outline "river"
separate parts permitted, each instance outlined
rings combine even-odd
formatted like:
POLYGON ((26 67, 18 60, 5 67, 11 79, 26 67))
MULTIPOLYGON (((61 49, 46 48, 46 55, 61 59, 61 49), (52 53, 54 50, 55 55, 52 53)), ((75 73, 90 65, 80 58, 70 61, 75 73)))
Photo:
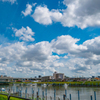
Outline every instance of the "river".
MULTIPOLYGON (((22 87, 22 94, 23 92, 25 95, 25 91, 26 87, 27 87, 27 92, 31 98, 32 96, 32 87, 34 91, 34 95, 36 98, 36 94, 38 90, 39 92, 39 97, 42 97, 42 91, 44 91, 44 95, 45 95, 45 91, 47 88, 47 97, 48 99, 46 100, 50 100, 50 95, 52 98, 52 100, 54 100, 54 88, 56 91, 56 100, 58 100, 58 96, 60 99, 61 100, 63 100, 63 95, 65 94, 65 90, 64 86, 54 86, 56 87, 52 86, 49 86, 44 88, 40 86, 38 86, 34 87, 34 86, 18 86, 18 90, 21 89, 21 87, 22 87)), ((67 90, 67 97, 68 99, 70 94, 71 94, 71 98, 73 98, 70 100, 78 100, 78 91, 79 89, 80 99, 81 100, 91 100, 90 97, 91 94, 93 96, 93 100, 94 100, 94 90, 96 93, 96 100, 100 100, 100 87, 69 87, 68 85, 67 90)), ((7 91, 10 87, 15 93, 16 89, 16 85, 10 86, 2 86, 1 84, 0 88, 2 87, 6 87, 5 88, 7 91)))

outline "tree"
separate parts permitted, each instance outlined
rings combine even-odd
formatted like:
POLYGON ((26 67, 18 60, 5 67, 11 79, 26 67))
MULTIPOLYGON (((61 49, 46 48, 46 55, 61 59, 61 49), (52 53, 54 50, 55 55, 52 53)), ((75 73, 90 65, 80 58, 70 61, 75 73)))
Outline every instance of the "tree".
POLYGON ((41 78, 41 75, 39 75, 38 78, 41 78))
POLYGON ((37 76, 34 77, 37 78, 37 76))

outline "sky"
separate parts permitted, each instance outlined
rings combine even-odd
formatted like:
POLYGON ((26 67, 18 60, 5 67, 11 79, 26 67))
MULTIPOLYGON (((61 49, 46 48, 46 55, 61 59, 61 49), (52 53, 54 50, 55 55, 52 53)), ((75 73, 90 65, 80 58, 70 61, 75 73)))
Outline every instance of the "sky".
POLYGON ((0 75, 5 75, 13 77, 34 77, 39 75, 44 76, 52 75, 56 71, 60 73, 64 73, 66 76, 73 77, 82 77, 99 76, 100 74, 100 1, 98 0, 0 0, 0 75))

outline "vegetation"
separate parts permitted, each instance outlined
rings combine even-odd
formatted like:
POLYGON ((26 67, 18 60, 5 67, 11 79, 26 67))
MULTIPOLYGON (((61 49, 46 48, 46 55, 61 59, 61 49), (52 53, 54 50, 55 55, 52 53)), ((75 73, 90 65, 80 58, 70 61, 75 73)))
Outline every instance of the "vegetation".
POLYGON ((5 94, 9 94, 7 92, 3 91, 1 92, 0 90, 0 93, 5 94))
POLYGON ((14 97, 10 97, 10 100, 25 100, 23 99, 16 98, 14 97))
MULTIPOLYGON (((4 95, 1 95, 0 93, 0 100, 8 100, 8 97, 4 95)), ((25 100, 23 99, 12 97, 10 97, 10 100, 25 100)))
MULTIPOLYGON (((85 81, 82 81, 78 82, 14 82, 14 84, 22 84, 20 83, 26 84, 31 83, 35 84, 33 83, 41 84, 45 84, 43 83, 48 84, 56 84, 57 85, 62 84, 62 85, 66 83, 66 84, 70 84, 74 85, 78 84, 81 85, 79 84, 89 85, 87 84, 92 85, 100 85, 100 81, 87 81, 83 82, 85 81)), ((9 84, 13 84, 12 82, 9 84)))
MULTIPOLYGON (((8 97, 4 95, 0 94, 0 100, 8 100, 8 97)), ((23 99, 12 97, 10 97, 10 100, 25 100, 23 99)), ((38 100, 36 98, 33 100, 38 100)), ((38 99, 41 100, 41 98, 38 99)), ((31 98, 30 97, 30 99, 31 99, 31 98)))
POLYGON ((0 94, 0 100, 8 100, 7 96, 3 95, 0 94))

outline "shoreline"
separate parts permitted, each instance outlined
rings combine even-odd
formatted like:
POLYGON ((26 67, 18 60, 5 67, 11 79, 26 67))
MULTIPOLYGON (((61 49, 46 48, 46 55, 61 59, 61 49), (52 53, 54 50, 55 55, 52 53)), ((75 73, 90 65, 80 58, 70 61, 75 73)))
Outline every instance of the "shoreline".
POLYGON ((8 83, 11 85, 12 84, 25 84, 23 85, 27 84, 32 83, 32 84, 37 83, 38 86, 41 86, 43 84, 47 84, 49 87, 49 85, 54 86, 63 86, 64 84, 68 84, 68 86, 73 87, 100 87, 100 81, 89 81, 91 82, 87 81, 85 82, 81 81, 83 82, 12 82, 8 83))

